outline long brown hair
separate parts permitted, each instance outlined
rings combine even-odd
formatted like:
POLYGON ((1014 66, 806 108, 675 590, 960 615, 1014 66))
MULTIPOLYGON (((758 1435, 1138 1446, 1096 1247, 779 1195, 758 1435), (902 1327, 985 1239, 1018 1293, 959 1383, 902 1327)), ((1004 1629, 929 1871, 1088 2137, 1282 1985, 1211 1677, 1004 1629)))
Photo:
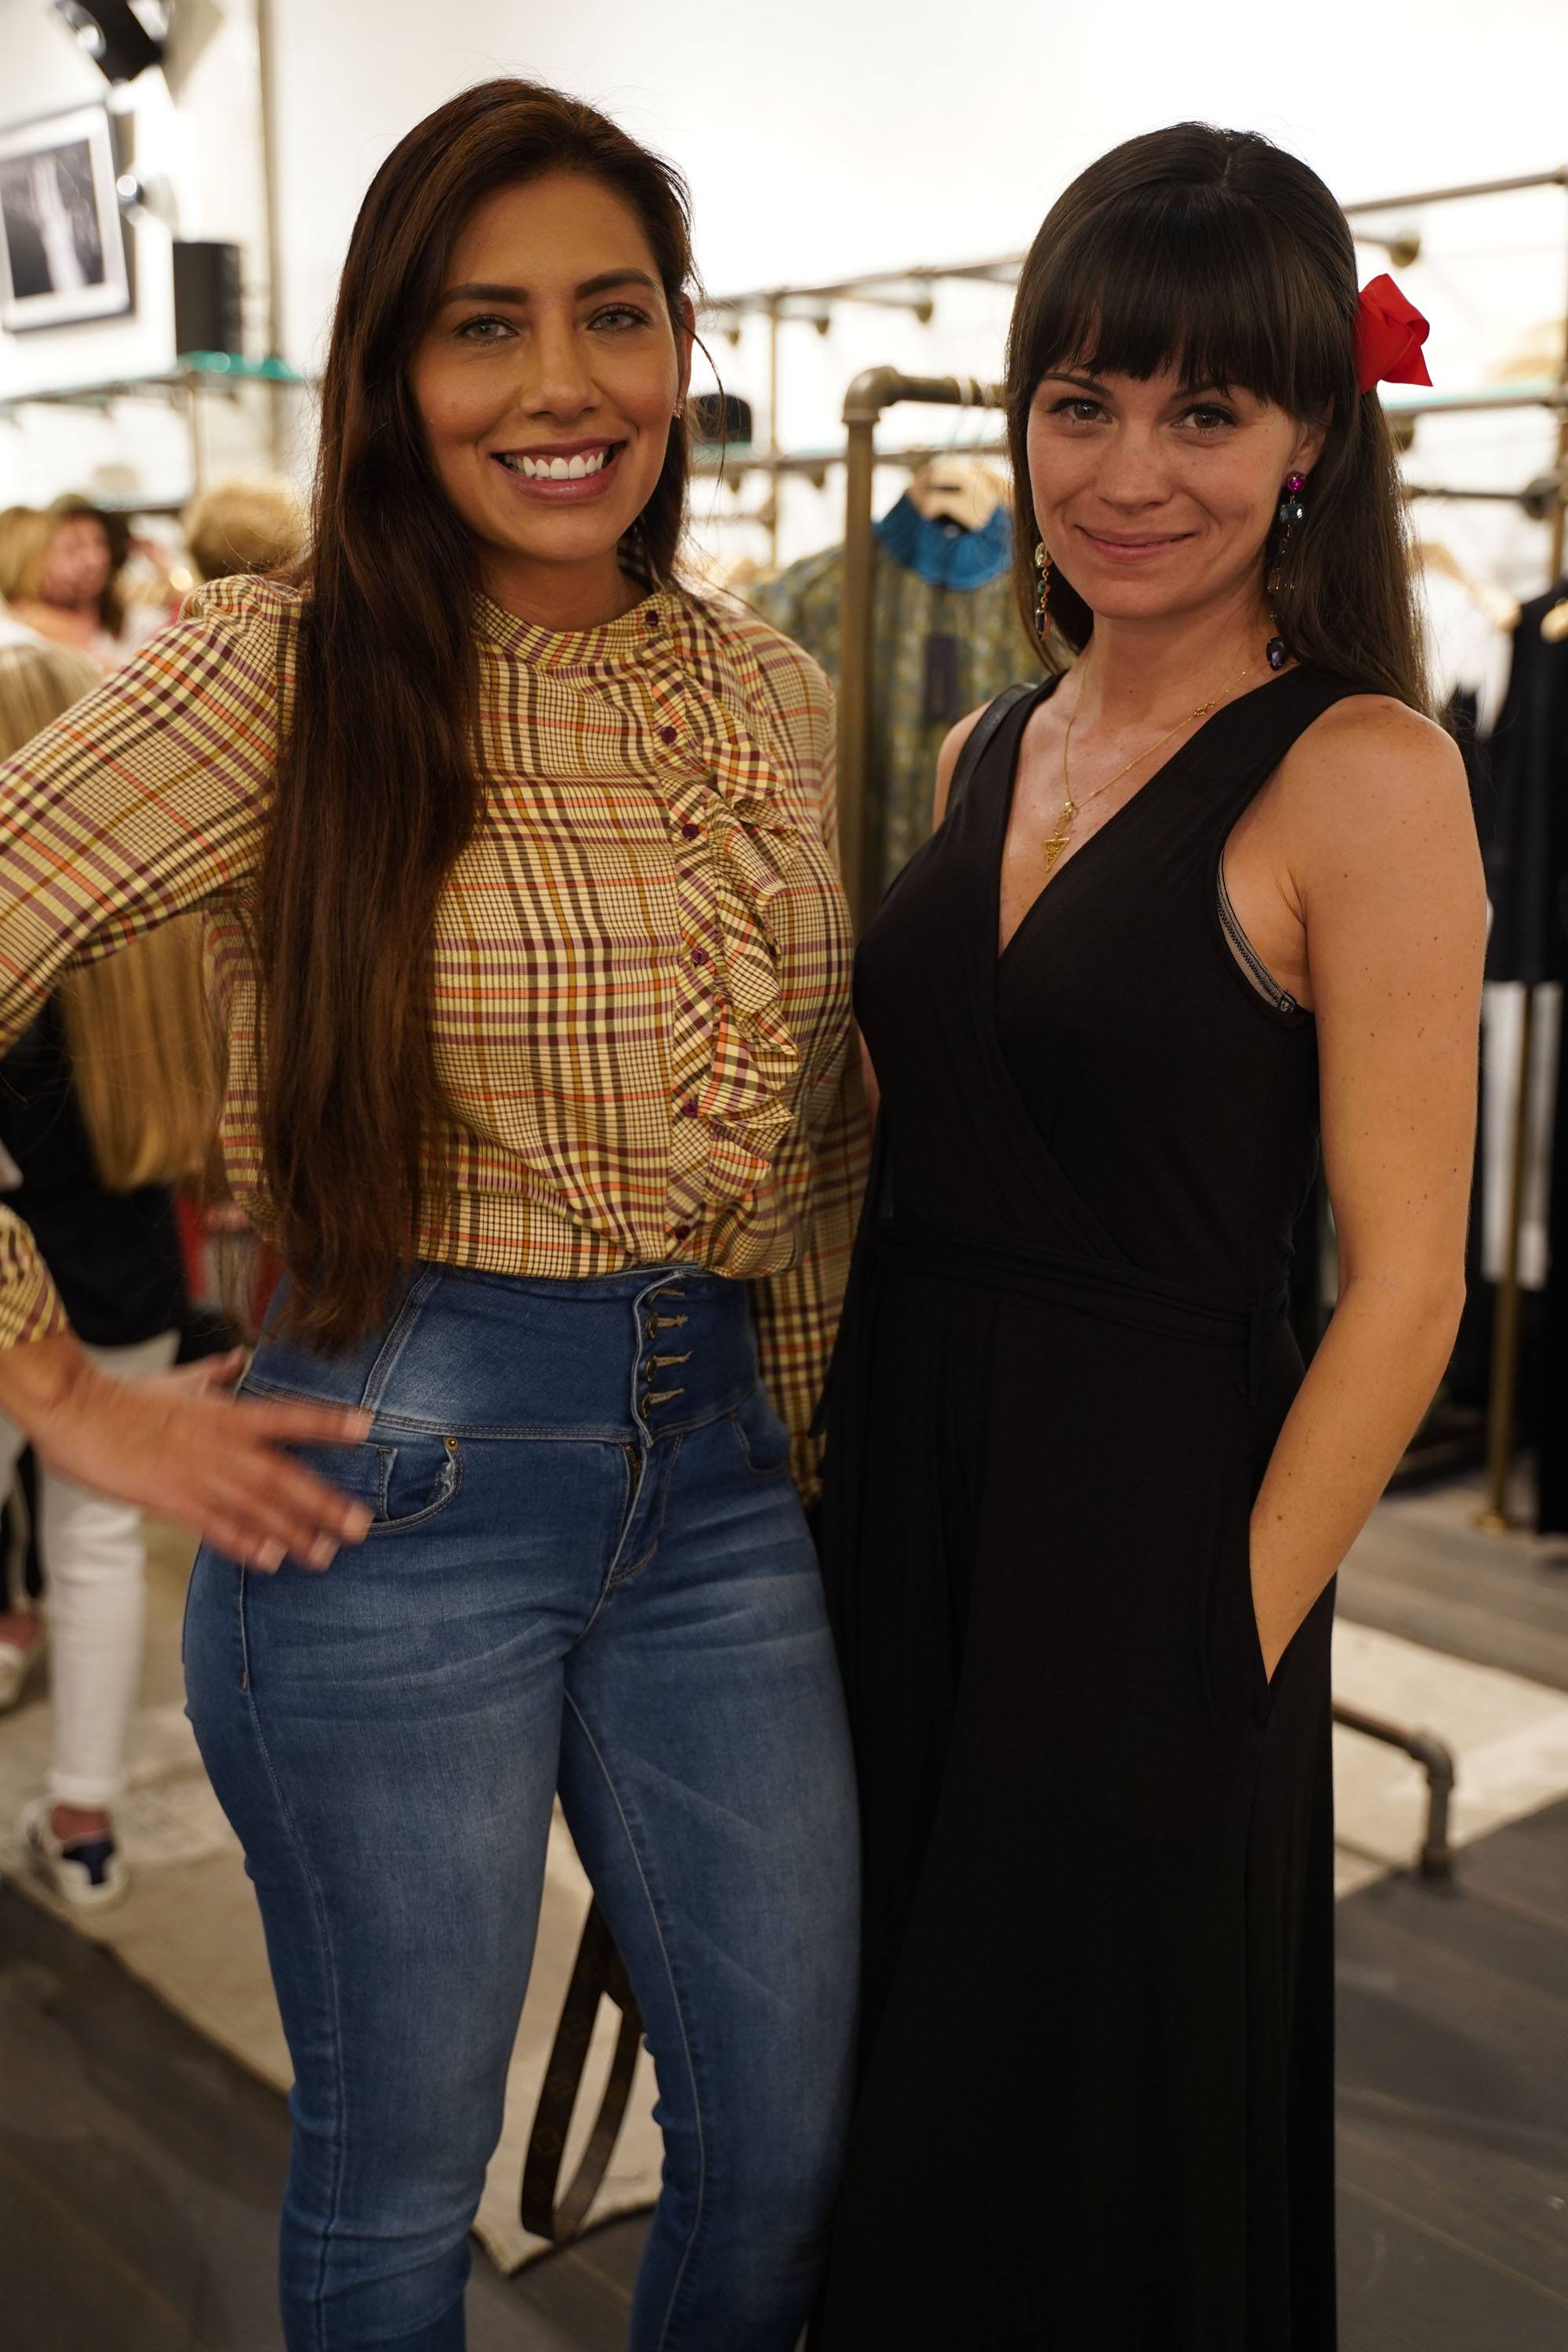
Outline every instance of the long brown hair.
MULTIPOLYGON (((218 1087, 212 1016, 204 978, 201 919, 185 915, 108 957, 67 973, 58 990, 77 1101, 100 1181, 110 1192, 129 1192, 147 1184, 195 1183, 210 1171, 218 1108, 218 1087)), ((0 648, 0 761, 12 757, 37 732, 98 686, 92 665, 68 648, 40 642, 0 648)))
MULTIPOLYGON (((433 473, 407 382, 411 360, 443 287, 452 246, 476 203, 495 189, 563 171, 607 184, 637 215, 654 254, 673 324, 694 281, 688 193, 675 171, 590 107, 537 84, 499 79, 453 98, 413 130, 377 172, 356 221, 342 278, 323 387, 321 444, 297 688, 253 916, 265 1010, 259 1098, 264 1174, 279 1246, 293 1277, 286 1320, 326 1347, 350 1345, 384 1314, 394 1276, 411 1261, 425 1212, 448 1213, 454 1116, 438 1083, 428 1020, 432 937, 438 894, 477 821, 479 793, 472 741, 476 678, 470 604, 480 582, 476 547, 433 473)), ((654 586, 672 581, 685 513, 688 445, 678 426, 625 560, 654 586)))
MULTIPOLYGON (((1188 122, 1131 139, 1095 162, 1057 200, 1036 237, 1020 277, 1008 340, 1006 394, 1016 503, 1015 579, 1020 610, 1033 639, 1037 528, 1026 442, 1032 399, 1043 375, 1067 364, 1146 379, 1173 365, 1189 383, 1242 386, 1306 424, 1331 415, 1275 605, 1288 645, 1299 660, 1352 676, 1422 710, 1428 707, 1421 642, 1411 583, 1405 502, 1388 425, 1376 393, 1359 393, 1353 343, 1358 299, 1355 250, 1342 211, 1310 167, 1260 136, 1188 122)), ((1058 567, 1051 577, 1052 618, 1074 651, 1088 644, 1094 616, 1058 567)), ((1260 561, 1265 574, 1272 562, 1273 533, 1260 561)))

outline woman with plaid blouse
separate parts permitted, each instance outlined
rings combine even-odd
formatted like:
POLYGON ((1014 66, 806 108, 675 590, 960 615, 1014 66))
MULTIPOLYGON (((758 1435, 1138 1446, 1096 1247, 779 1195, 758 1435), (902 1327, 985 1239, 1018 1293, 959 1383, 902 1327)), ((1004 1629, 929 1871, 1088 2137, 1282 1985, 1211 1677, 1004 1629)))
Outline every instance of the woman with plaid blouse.
POLYGON ((298 577, 225 581, 5 770, 0 802, 0 1034, 15 1036, 67 971, 186 910, 203 910, 229 1064, 220 1136, 228 1180, 289 1269, 251 1366, 120 1387, 98 1375, 72 1336, 26 1229, 0 1216, 0 1404, 61 1469, 200 1530, 184 1637, 192 1722, 257 1887, 296 2077, 281 2288, 290 2352, 458 2352, 469 2221, 499 2129, 557 1790, 635 1984, 658 2068, 668 2166, 631 2317, 635 2348, 791 2352, 816 2290, 847 2107, 858 1931, 854 1800, 840 1694, 803 1503, 814 1491, 811 1418, 837 1314, 865 1143, 848 1044, 850 933, 834 861, 830 701, 816 667, 766 626, 703 608, 673 584, 687 478, 682 413, 694 331, 686 196, 672 172, 587 107, 503 80, 464 93, 412 131, 376 175, 350 244, 325 382, 313 553, 298 577))

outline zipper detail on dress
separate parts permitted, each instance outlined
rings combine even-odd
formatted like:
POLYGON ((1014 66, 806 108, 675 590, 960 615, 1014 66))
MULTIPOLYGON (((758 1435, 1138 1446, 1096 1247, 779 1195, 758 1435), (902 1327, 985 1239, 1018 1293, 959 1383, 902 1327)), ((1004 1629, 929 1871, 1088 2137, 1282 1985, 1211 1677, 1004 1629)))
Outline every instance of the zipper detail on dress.
POLYGON ((1230 899, 1222 864, 1217 877, 1217 899, 1222 928, 1246 973, 1258 992, 1283 1014, 1300 1010, 1297 1000, 1282 990, 1257 953, 1239 921, 1230 899))

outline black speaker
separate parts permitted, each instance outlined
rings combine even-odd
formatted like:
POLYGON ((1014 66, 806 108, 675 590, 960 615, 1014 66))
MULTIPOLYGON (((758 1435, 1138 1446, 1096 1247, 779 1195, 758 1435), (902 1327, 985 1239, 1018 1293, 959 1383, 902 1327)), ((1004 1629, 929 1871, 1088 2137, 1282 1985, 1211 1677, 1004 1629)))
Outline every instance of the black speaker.
POLYGON ((175 240, 173 247, 175 336, 175 350, 181 355, 197 352, 219 352, 237 354, 243 351, 243 313, 240 247, 229 243, 175 240))
POLYGON ((720 444, 750 446, 753 436, 752 410, 747 400, 733 394, 704 392, 692 395, 690 404, 693 439, 700 445, 711 446, 720 444))
POLYGON ((151 36, 127 0, 54 0, 54 5, 81 47, 110 83, 118 84, 132 80, 146 68, 162 61, 164 44, 151 36))

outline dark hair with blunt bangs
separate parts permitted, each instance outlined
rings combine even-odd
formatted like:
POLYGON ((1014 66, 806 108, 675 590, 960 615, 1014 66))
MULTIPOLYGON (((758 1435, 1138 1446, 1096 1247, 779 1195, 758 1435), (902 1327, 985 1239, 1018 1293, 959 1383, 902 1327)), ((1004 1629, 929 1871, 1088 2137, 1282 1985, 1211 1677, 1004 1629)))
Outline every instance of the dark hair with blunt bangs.
MULTIPOLYGON (((1130 140, 1094 163, 1057 200, 1035 239, 1020 276, 1007 344, 1006 413, 1016 488, 1015 573, 1019 605, 1034 640, 1036 521, 1027 462, 1027 424, 1035 393, 1046 373, 1063 369, 1146 379, 1171 366, 1191 385, 1239 386, 1307 424, 1330 416, 1324 448, 1311 474, 1276 608, 1289 647, 1300 660, 1352 677, 1423 711, 1428 708, 1420 634, 1411 582, 1405 500, 1387 423, 1376 393, 1359 392, 1354 351, 1359 288, 1354 247, 1343 213, 1315 173, 1261 136, 1186 122, 1130 140)), ((1094 617, 1059 569, 1052 570, 1052 620, 1076 651, 1088 644, 1094 617)), ((1273 530, 1259 562, 1266 577, 1275 544, 1273 530)))
MULTIPOLYGON (((416 349, 439 300, 455 242, 477 203, 498 189, 560 172, 600 183, 626 202, 647 236, 679 343, 681 299, 696 290, 687 188, 674 169, 584 103, 521 79, 495 79, 458 95, 415 127, 382 164, 361 206, 342 277, 324 381, 311 552, 297 576, 307 585, 294 700, 251 922, 261 982, 260 1108, 263 1172, 278 1245, 292 1276, 286 1327, 329 1347, 351 1345, 385 1314, 395 1276, 412 1261, 423 1213, 434 1200, 449 1214, 454 1114, 438 1084, 428 1019, 432 938, 439 892, 477 822, 480 795, 473 749, 477 675, 470 606, 480 582, 478 550, 431 466, 408 379, 416 349)), ((656 487, 623 556, 654 587, 672 583, 685 517, 689 449, 676 424, 656 487)))

